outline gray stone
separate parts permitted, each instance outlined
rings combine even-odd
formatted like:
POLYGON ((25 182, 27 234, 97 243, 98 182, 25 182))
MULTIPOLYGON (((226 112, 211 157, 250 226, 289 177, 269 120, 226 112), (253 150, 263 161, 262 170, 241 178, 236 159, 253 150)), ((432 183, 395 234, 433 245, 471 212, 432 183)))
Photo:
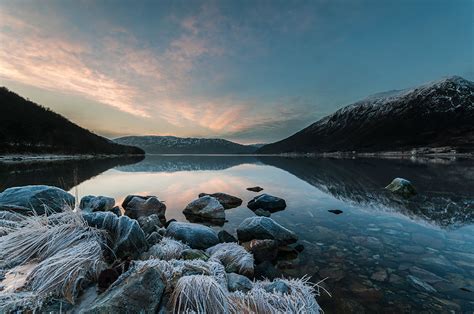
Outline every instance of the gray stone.
POLYGON ((154 313, 158 310, 166 285, 163 281, 163 277, 159 271, 152 267, 147 267, 138 271, 131 270, 121 276, 107 291, 102 294, 95 300, 90 308, 85 311, 87 313, 142 313, 154 313))
POLYGON ((143 216, 138 218, 137 221, 144 232, 147 235, 152 234, 150 233, 156 232, 163 226, 158 215, 157 214, 153 214, 149 216, 143 216))
POLYGON ((125 211, 125 215, 129 216, 130 218, 135 219, 142 216, 148 216, 153 214, 157 214, 161 219, 165 219, 166 205, 162 202, 155 196, 146 196, 132 195, 128 195, 123 202, 122 205, 125 211))
POLYGON ((115 205, 115 199, 110 197, 102 196, 98 196, 88 195, 81 198, 79 206, 81 210, 88 212, 103 211, 109 211, 113 209, 115 205))
POLYGON ((387 186, 384 188, 394 193, 400 195, 407 198, 413 196, 417 194, 416 190, 410 181, 407 180, 402 178, 394 178, 391 183, 387 186))
POLYGON ((75 200, 74 196, 59 188, 45 185, 31 185, 29 186, 25 186, 8 188, 0 194, 0 210, 6 210, 25 215, 37 214, 42 216, 46 212, 61 212, 66 207, 74 208, 75 200))
POLYGON ((410 275, 408 275, 407 278, 408 282, 409 282, 416 288, 423 291, 423 290, 427 292, 437 292, 437 290, 429 284, 414 276, 410 275))
POLYGON ((243 200, 239 198, 225 193, 217 193, 209 194, 205 193, 201 193, 200 192, 199 197, 200 198, 204 196, 210 196, 216 198, 220 204, 225 208, 223 209, 229 209, 237 207, 241 205, 243 200))
POLYGON ((162 240, 163 236, 161 235, 157 232, 152 232, 152 233, 146 236, 146 238, 147 242, 150 247, 158 243, 162 240))
POLYGON ((268 292, 275 292, 283 294, 290 294, 291 292, 291 287, 281 280, 275 280, 263 288, 268 292))
POLYGON ((83 216, 86 221, 90 226, 106 230, 110 237, 111 243, 110 247, 118 258, 133 257, 138 257, 143 252, 147 250, 148 246, 145 236, 137 221, 125 216, 118 217, 114 214, 110 212, 94 212, 92 213, 84 213, 83 216))
POLYGON ((172 221, 166 230, 165 236, 174 238, 183 242, 187 244, 192 248, 197 249, 206 249, 219 243, 218 237, 215 231, 209 227, 198 224, 172 221))
POLYGON ((249 241, 255 239, 265 239, 276 240, 282 244, 287 244, 296 242, 298 238, 294 232, 287 229, 282 226, 276 222, 272 219, 267 217, 249 217, 242 222, 237 229, 237 233, 239 241, 249 241))
POLYGON ((246 277, 245 276, 234 273, 228 273, 227 276, 228 289, 230 292, 241 291, 245 293, 251 290, 253 286, 252 282, 246 277))
POLYGON ((264 239, 266 240, 259 240, 255 239, 248 242, 242 243, 242 246, 248 251, 253 254, 256 263, 260 263, 266 261, 272 261, 276 259, 278 255, 278 249, 279 245, 278 241, 274 240, 264 239))
POLYGON ((274 212, 282 210, 286 208, 286 203, 284 199, 267 194, 262 194, 258 196, 257 196, 248 203, 247 207, 252 210, 262 209, 270 212, 274 212))
POLYGON ((224 208, 217 199, 209 195, 205 195, 195 200, 187 205, 183 212, 186 215, 192 215, 197 216, 204 219, 214 219, 221 220, 225 219, 225 215, 224 208))
POLYGON ((218 236, 219 240, 221 243, 238 242, 238 240, 231 234, 225 230, 222 230, 218 232, 218 236))

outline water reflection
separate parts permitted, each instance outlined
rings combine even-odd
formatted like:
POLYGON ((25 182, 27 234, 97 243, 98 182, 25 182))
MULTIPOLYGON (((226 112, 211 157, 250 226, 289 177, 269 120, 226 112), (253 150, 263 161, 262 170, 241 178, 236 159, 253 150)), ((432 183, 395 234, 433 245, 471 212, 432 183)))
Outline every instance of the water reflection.
MULTIPOLYGON (((242 220, 255 214, 245 206, 257 193, 245 189, 251 186, 262 186, 263 192, 284 198, 288 204, 285 210, 271 214, 272 218, 299 235, 297 246, 279 249, 270 260, 259 263, 258 272, 268 277, 309 275, 314 283, 326 278, 324 284, 333 297, 322 296, 319 300, 326 313, 343 312, 421 312, 472 311, 474 307, 474 228, 472 212, 474 193, 474 168, 471 160, 434 162, 399 160, 360 159, 352 160, 297 158, 228 156, 147 156, 142 162, 119 166, 102 173, 90 170, 93 166, 78 168, 78 176, 87 179, 77 186, 78 195, 95 194, 115 197, 119 205, 127 194, 156 195, 167 203, 166 219, 187 220, 181 211, 201 193, 225 192, 241 198, 245 202, 239 207, 226 210, 226 221, 223 226, 211 226, 217 230, 224 229, 235 235, 235 230, 242 220), (420 194, 409 202, 397 198, 382 189, 395 177, 405 177, 414 183, 420 194), (335 215, 327 210, 341 209, 343 214, 335 215)), ((50 178, 41 178, 39 171, 37 177, 22 175, 21 184, 48 183, 50 178)), ((9 179, 9 185, 17 185, 13 177, 9 179)), ((73 168, 66 166, 66 172, 73 168)))

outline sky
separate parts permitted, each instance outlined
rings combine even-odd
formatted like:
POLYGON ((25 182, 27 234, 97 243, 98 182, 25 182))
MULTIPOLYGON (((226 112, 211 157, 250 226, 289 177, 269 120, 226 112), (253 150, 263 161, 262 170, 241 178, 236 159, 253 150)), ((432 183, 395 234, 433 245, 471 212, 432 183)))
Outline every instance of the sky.
POLYGON ((344 106, 378 92, 411 87, 447 76, 458 75, 474 81, 474 0, 353 0, 273 1, 245 0, 198 1, 66 0, 0 0, 0 84, 65 116, 72 121, 101 135, 111 138, 129 135, 172 135, 186 137, 224 138, 242 143, 268 143, 284 138, 344 106))

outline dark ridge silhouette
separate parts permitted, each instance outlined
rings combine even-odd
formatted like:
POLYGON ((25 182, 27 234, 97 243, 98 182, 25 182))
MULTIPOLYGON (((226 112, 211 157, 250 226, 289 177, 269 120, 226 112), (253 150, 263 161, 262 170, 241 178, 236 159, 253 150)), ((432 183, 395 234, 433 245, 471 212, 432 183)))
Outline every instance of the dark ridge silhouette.
POLYGON ((451 152, 455 149, 458 153, 465 152, 474 152, 474 83, 459 77, 455 76, 410 90, 396 91, 378 94, 343 108, 311 125, 299 132, 283 140, 264 146, 256 151, 263 154, 288 153, 361 152, 369 152, 410 151, 415 148, 422 152, 451 152))
POLYGON ((113 140, 120 144, 136 146, 142 148, 147 154, 253 154, 263 144, 245 145, 229 141, 224 139, 204 138, 183 138, 172 136, 128 136, 119 138, 113 140))
POLYGON ((137 163, 143 160, 144 156, 122 156, 113 158, 71 160, 55 161, 42 161, 14 163, 0 163, 0 192, 10 187, 29 185, 47 185, 59 187, 65 190, 69 190, 78 184, 94 177, 111 168, 137 163))
POLYGON ((7 154, 25 153, 54 154, 145 154, 140 148, 128 146, 120 145, 105 138, 97 135, 73 123, 62 116, 52 111, 22 97, 4 87, 0 87, 0 104, 2 112, 0 116, 0 154, 7 154))

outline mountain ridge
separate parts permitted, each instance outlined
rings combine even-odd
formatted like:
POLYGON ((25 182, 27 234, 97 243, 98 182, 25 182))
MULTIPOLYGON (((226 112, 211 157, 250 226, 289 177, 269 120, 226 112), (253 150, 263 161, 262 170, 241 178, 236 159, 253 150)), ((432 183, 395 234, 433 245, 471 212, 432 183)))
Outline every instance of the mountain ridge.
POLYGON ((401 151, 427 147, 432 148, 444 147, 460 151, 474 151, 474 87, 474 83, 457 76, 447 78, 428 83, 415 88, 376 94, 342 108, 285 139, 266 145, 259 149, 256 153, 315 153, 338 152, 370 152, 401 151))

